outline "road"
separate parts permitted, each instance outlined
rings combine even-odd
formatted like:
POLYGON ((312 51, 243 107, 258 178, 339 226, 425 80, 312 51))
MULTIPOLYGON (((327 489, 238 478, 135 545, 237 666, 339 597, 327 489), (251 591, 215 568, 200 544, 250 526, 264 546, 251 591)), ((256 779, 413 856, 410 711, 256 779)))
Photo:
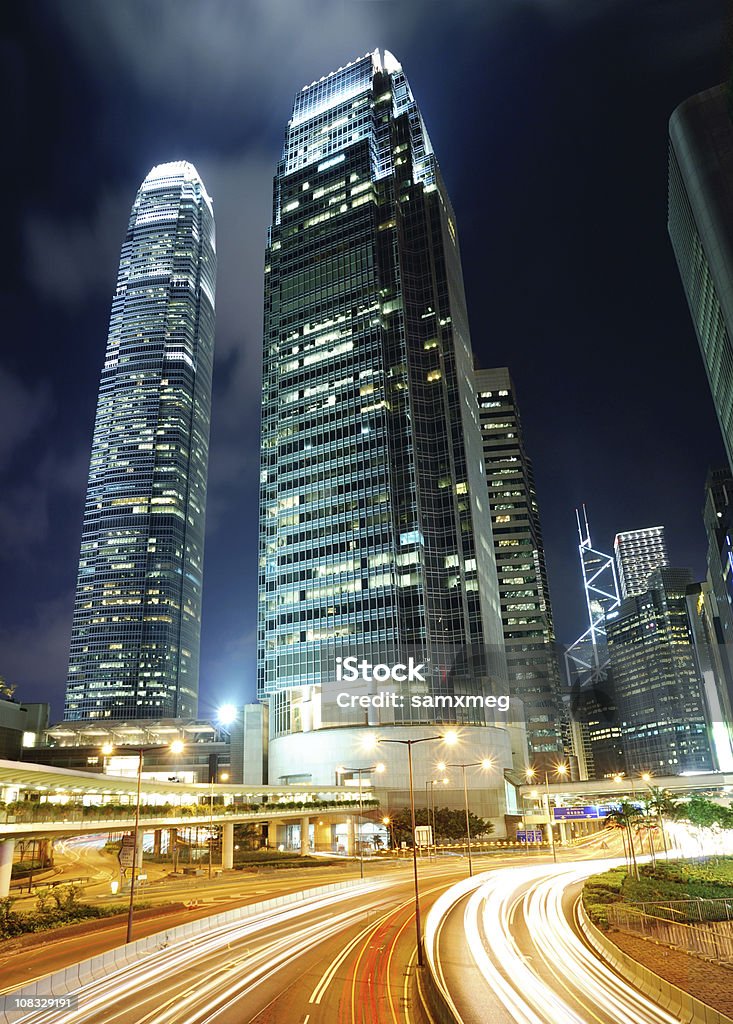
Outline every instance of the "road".
MULTIPOLYGON (((201 934, 198 938, 166 946, 164 933, 159 948, 130 967, 81 988, 79 1010, 12 1015, 11 1021, 26 1024, 205 1024, 320 1024, 426 1024, 412 990, 416 946, 414 929, 412 880, 409 871, 367 880, 361 887, 285 907, 259 920, 248 920, 201 934)), ((421 889, 424 907, 466 872, 462 858, 446 863, 421 865, 421 889)))
POLYGON ((464 1024, 676 1024, 679 1020, 655 1005, 603 963, 588 949, 574 920, 574 909, 584 877, 620 863, 617 859, 604 862, 530 866, 499 870, 461 884, 440 898, 437 909, 441 918, 435 929, 428 927, 425 946, 434 949, 434 960, 464 1024))

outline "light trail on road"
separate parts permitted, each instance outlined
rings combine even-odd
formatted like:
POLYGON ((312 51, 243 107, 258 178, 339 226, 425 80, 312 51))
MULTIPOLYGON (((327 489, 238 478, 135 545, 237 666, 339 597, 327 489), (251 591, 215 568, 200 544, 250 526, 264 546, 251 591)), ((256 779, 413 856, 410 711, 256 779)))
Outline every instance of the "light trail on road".
POLYGON ((511 1020, 524 1024, 678 1024, 679 1019, 658 1006, 613 971, 588 948, 566 916, 567 890, 588 876, 618 864, 616 859, 593 864, 541 865, 503 870, 458 884, 437 901, 426 931, 426 950, 437 975, 451 997, 459 1021, 511 1020), (458 921, 473 971, 461 972, 455 948, 458 921), (446 944, 445 929, 450 929, 450 945, 446 944), (493 1004, 493 1017, 486 1009, 493 1004))
POLYGON ((307 900, 202 933, 193 940, 184 939, 167 948, 163 940, 160 949, 143 956, 134 964, 115 970, 106 977, 81 986, 76 992, 79 998, 79 1010, 41 1011, 14 1017, 14 1024, 110 1024, 114 1021, 132 1020, 141 1024, 205 1024, 256 984, 319 941, 340 930, 364 912, 359 905, 336 914, 337 905, 385 890, 384 882, 366 884, 313 900, 307 900), (254 949, 245 946, 264 932, 268 938, 254 949), (283 931, 282 937, 271 938, 279 929, 283 931))

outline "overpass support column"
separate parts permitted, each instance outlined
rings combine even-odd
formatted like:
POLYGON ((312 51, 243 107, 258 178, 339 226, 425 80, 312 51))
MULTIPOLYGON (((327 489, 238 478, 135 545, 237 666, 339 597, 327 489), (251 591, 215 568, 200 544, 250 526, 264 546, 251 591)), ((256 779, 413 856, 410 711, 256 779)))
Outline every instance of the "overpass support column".
POLYGON ((171 854, 174 874, 177 870, 178 862, 178 841, 177 843, 178 832, 177 828, 171 828, 169 831, 169 851, 171 854))
POLYGON ((309 852, 309 831, 310 821, 309 817, 302 817, 300 825, 300 856, 306 856, 309 852))
POLYGON ((136 866, 138 874, 140 873, 144 873, 143 864, 143 854, 144 832, 142 828, 139 828, 137 834, 137 843, 136 866))
POLYGON ((162 829, 156 829, 154 832, 154 848, 153 852, 155 857, 160 857, 162 849, 162 829))
POLYGON ((222 870, 231 870, 233 866, 234 840, 234 827, 232 822, 225 822, 222 826, 222 870))
POLYGON ((347 847, 346 852, 347 856, 354 856, 356 844, 355 841, 355 820, 353 816, 349 816, 347 820, 347 847))
POLYGON ((560 825, 560 841, 562 846, 567 846, 568 837, 567 836, 567 827, 565 822, 561 820, 560 825))
POLYGON ((10 884, 15 843, 15 839, 8 839, 0 843, 0 899, 8 897, 10 892, 10 884))

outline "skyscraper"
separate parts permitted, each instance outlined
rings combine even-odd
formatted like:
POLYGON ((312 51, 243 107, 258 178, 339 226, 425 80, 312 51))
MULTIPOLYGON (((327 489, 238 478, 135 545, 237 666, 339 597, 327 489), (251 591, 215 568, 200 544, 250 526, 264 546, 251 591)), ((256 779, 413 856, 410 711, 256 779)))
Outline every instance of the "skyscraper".
MULTIPOLYGON (((258 678, 259 695, 321 683, 340 652, 351 652, 373 663, 401 663, 411 651, 434 670, 427 686, 448 691, 456 649, 503 649, 500 607, 473 381, 473 368, 455 218, 423 120, 401 66, 390 53, 373 52, 307 86, 296 96, 274 182, 273 213, 266 258, 261 477, 258 678)), ((408 708, 395 714, 400 721, 428 721, 436 715, 408 708)))
POLYGON ((733 468, 733 257, 733 127, 729 86, 721 85, 691 97, 678 106, 670 120, 668 229, 697 336, 729 462, 733 468))
POLYGON ((652 572, 658 568, 669 565, 666 546, 664 527, 652 527, 619 533, 615 536, 614 549, 622 599, 644 593, 648 588, 648 579, 652 572))
POLYGON ((692 582, 690 570, 662 567, 651 575, 647 592, 623 600, 616 617, 607 621, 606 630, 627 771, 631 773, 650 771, 657 773, 677 774, 684 771, 709 770, 713 768, 702 681, 698 669, 687 612, 687 590, 692 582))
POLYGON ((213 355, 216 258, 212 203, 195 168, 187 162, 158 165, 147 175, 135 198, 121 254, 95 422, 78 573, 64 719, 177 717, 196 714, 197 704, 204 535, 213 355))
POLYGON ((513 691, 523 702, 529 752, 531 756, 563 753, 563 710, 552 613, 539 511, 532 464, 525 447, 514 385, 507 368, 475 370, 474 377, 477 395, 497 569, 508 671, 513 691))

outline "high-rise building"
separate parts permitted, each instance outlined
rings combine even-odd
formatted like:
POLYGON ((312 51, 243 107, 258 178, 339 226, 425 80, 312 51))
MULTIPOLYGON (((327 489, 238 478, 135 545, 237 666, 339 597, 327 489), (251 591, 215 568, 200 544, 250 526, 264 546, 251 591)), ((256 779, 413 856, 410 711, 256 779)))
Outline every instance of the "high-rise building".
POLYGON ((713 766, 702 681, 698 670, 687 611, 687 591, 692 582, 690 570, 664 567, 651 574, 647 592, 623 600, 616 618, 607 620, 606 631, 627 773, 650 771, 660 774, 677 774, 684 771, 711 770, 713 766))
POLYGON ((622 599, 647 592, 649 575, 658 568, 669 565, 666 546, 664 527, 659 526, 618 533, 615 538, 614 549, 622 599))
MULTIPOLYGON (((427 691, 450 693, 457 649, 468 665, 488 646, 503 658, 502 626, 456 223, 426 128, 401 66, 391 54, 375 51, 304 87, 296 96, 275 178, 272 221, 266 255, 261 479, 258 674, 260 696, 319 684, 332 672, 336 656, 348 651, 373 664, 405 662, 411 652, 428 665, 427 691)), ((394 714, 398 723, 432 722, 439 714, 409 705, 394 714)), ((284 704, 270 717, 274 735, 288 730, 292 708, 284 704)), ((458 721, 484 722, 482 710, 457 712, 458 721)))
POLYGON ((564 713, 541 525, 532 463, 526 451, 513 381, 507 368, 477 369, 474 376, 477 395, 497 569, 508 673, 513 692, 523 703, 530 759, 536 759, 546 754, 562 754, 564 749, 564 713))
POLYGON ((99 390, 84 517, 64 719, 186 717, 197 713, 204 533, 214 339, 215 241, 212 203, 195 168, 187 162, 158 165, 147 175, 135 198, 122 251, 99 390))
POLYGON ((589 627, 568 647, 565 654, 566 670, 571 693, 570 705, 573 745, 578 756, 580 770, 591 778, 605 777, 619 770, 620 753, 620 730, 618 725, 612 674, 606 640, 606 622, 609 617, 615 615, 620 603, 615 561, 613 557, 593 546, 587 512, 584 505, 576 514, 579 541, 578 548, 589 627))
POLYGON ((733 253, 733 127, 729 87, 721 85, 689 98, 677 107, 670 120, 668 229, 700 347, 729 462, 733 468, 733 253))

